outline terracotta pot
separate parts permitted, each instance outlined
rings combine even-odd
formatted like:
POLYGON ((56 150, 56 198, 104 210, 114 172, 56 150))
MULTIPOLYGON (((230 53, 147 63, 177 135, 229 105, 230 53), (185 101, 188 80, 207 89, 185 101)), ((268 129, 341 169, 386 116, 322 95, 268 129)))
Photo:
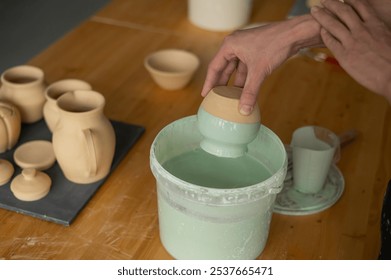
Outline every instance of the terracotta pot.
POLYGON ((22 65, 11 68, 5 71, 1 76, 0 100, 6 101, 16 105, 19 110, 21 115, 21 119, 23 123, 33 123, 43 118, 43 107, 45 102, 44 91, 46 87, 44 80, 44 72, 40 69, 36 67, 27 65, 22 65))
POLYGON ((46 102, 43 108, 43 114, 46 124, 52 133, 59 120, 59 114, 56 103, 57 99, 62 95, 67 92, 77 90, 91 90, 92 88, 90 84, 84 81, 76 79, 65 79, 53 83, 46 88, 45 93, 46 102))
POLYGON ((21 119, 20 114, 18 110, 15 106, 5 102, 0 102, 0 153, 4 152, 13 148, 17 142, 19 138, 21 129, 21 119))
POLYGON ((103 110, 105 103, 105 99, 100 93, 89 90, 77 90, 75 91, 66 93, 57 99, 57 104, 60 115, 60 120, 54 131, 52 140, 54 151, 57 161, 65 176, 69 180, 76 183, 85 184, 92 183, 104 178, 109 173, 115 150, 115 135, 114 130, 110 122, 104 115, 103 110))

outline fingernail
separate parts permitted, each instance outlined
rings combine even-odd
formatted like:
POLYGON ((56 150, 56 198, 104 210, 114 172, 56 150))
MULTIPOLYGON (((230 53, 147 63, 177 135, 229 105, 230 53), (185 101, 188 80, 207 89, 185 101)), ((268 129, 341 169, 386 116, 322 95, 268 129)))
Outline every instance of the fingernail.
POLYGON ((253 109, 253 107, 248 105, 242 105, 240 108, 240 114, 247 116, 250 115, 253 109))

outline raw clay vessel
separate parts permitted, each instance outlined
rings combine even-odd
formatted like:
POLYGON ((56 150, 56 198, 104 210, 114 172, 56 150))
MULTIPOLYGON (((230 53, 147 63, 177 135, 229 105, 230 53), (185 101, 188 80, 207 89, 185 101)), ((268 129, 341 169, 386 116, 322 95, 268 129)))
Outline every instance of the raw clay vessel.
POLYGON ((12 176, 14 172, 14 168, 12 164, 8 161, 3 159, 0 159, 0 187, 8 183, 12 176))
POLYGON ((184 50, 174 49, 168 49, 164 50, 161 50, 151 54, 145 59, 144 64, 154 81, 162 88, 168 90, 177 90, 185 87, 191 80, 200 63, 198 57, 192 53, 184 50))
POLYGON ((114 130, 110 122, 104 115, 103 111, 105 103, 105 99, 100 93, 90 90, 76 90, 76 91, 65 93, 57 100, 57 104, 60 115, 60 120, 53 133, 53 146, 56 159, 66 178, 74 183, 85 184, 92 183, 104 178, 109 173, 114 155, 115 147, 115 135, 114 130))
POLYGON ((257 103, 251 115, 245 116, 239 113, 239 100, 242 92, 241 88, 229 86, 220 86, 212 89, 204 99, 200 106, 197 116, 199 129, 204 138, 200 144, 201 148, 211 154, 222 157, 229 157, 233 158, 241 156, 247 151, 247 145, 256 138, 260 127, 260 113, 257 103))
POLYGON ((90 84, 84 81, 76 79, 65 79, 53 83, 46 88, 45 93, 46 102, 43 108, 43 114, 46 124, 52 133, 59 120, 59 114, 56 103, 57 99, 62 95, 67 92, 77 90, 91 90, 92 88, 90 84))
POLYGON ((4 102, 0 102, 0 153, 4 152, 13 148, 17 142, 19 138, 21 129, 21 119, 19 111, 16 107, 8 103, 4 102))
POLYGON ((44 72, 39 68, 27 65, 22 65, 11 68, 5 71, 1 76, 1 80, 2 86, 0 90, 0 99, 11 103, 17 106, 21 115, 21 119, 23 123, 33 123, 43 118, 43 107, 45 102, 44 91, 46 87, 44 80, 44 72))
POLYGON ((11 185, 11 190, 17 199, 24 201, 33 201, 38 200, 44 197, 49 193, 51 185, 51 181, 50 177, 46 174, 42 172, 38 171, 34 169, 24 169, 21 174, 17 176, 12 180, 11 185))

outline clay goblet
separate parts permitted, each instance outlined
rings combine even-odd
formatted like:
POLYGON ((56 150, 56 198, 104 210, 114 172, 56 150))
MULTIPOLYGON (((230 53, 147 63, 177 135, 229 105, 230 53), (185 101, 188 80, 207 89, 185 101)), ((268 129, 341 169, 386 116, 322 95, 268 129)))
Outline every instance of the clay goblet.
POLYGON ((241 115, 239 111, 239 100, 242 92, 242 88, 227 86, 219 86, 211 90, 200 105, 197 116, 199 129, 204 138, 200 144, 202 149, 209 153, 217 156, 234 158, 242 156, 247 152, 247 145, 255 139, 258 133, 260 126, 260 113, 257 104, 251 114, 247 116, 241 115))

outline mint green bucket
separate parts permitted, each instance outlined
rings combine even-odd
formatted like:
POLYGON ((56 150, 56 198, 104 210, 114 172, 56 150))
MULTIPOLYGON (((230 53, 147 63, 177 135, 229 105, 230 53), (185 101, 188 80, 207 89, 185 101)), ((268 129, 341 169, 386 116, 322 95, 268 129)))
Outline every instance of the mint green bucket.
POLYGON ((198 149, 202 138, 198 128, 196 116, 191 116, 176 121, 163 128, 156 137, 151 147, 150 156, 151 169, 157 181, 158 211, 159 217, 160 237, 163 245, 172 256, 177 259, 255 259, 261 254, 266 244, 268 237, 274 202, 277 194, 281 191, 287 168, 287 156, 282 142, 271 130, 262 125, 255 140, 248 145, 248 155, 259 163, 270 174, 263 180, 251 185, 238 187, 220 188, 207 187, 195 184, 179 178, 165 168, 165 164, 175 158, 198 149))

